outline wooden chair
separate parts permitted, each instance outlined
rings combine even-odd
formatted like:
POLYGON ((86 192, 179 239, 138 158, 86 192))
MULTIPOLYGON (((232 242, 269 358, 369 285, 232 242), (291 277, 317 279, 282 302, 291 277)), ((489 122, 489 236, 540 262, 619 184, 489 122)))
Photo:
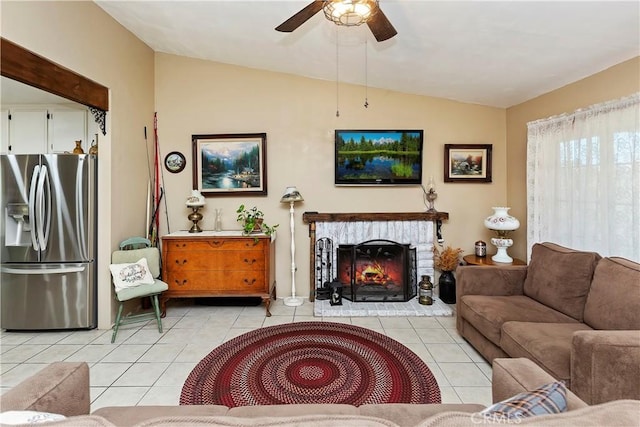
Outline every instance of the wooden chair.
POLYGON ((150 284, 141 284, 134 287, 130 287, 116 292, 116 298, 119 302, 118 310, 113 330, 111 342, 114 343, 119 327, 122 325, 144 321, 152 319, 156 319, 159 333, 162 333, 162 323, 158 296, 168 289, 168 285, 164 282, 158 279, 160 275, 160 254, 158 248, 152 247, 145 247, 145 248, 129 250, 119 250, 112 253, 112 264, 116 264, 135 263, 145 257, 150 272, 153 277, 154 283, 150 284), (132 314, 122 317, 125 302, 135 298, 142 298, 145 297, 150 297, 152 307, 153 311, 136 314, 132 314))

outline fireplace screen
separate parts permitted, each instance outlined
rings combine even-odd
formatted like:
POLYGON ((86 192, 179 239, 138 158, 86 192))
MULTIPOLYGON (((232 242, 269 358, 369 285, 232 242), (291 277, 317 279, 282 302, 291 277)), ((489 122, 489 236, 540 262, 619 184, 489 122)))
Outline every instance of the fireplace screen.
POLYGON ((416 296, 417 289, 416 280, 416 250, 408 244, 402 244, 387 240, 371 240, 355 245, 339 245, 337 256, 338 279, 343 286, 343 297, 354 302, 403 302, 408 301, 416 296))

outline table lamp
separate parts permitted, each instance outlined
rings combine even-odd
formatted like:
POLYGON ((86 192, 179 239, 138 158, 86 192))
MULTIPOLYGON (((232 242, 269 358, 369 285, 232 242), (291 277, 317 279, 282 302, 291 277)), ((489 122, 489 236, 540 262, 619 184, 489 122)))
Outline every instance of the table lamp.
POLYGON ((290 219, 291 241, 291 296, 284 299, 284 304, 288 306, 299 306, 303 304, 303 298, 296 296, 295 275, 296 270, 295 257, 295 252, 294 207, 295 202, 301 202, 304 200, 300 193, 295 186, 288 186, 286 189, 280 201, 282 203, 290 203, 290 219))
POLYGON ((485 227, 496 232, 497 237, 491 239, 491 243, 496 246, 497 250, 496 254, 492 256, 492 261, 500 263, 510 263, 514 261, 507 253, 507 248, 513 245, 513 240, 508 237, 509 232, 513 231, 519 228, 520 224, 516 218, 508 214, 509 207, 493 207, 494 213, 485 219, 484 223, 485 227))

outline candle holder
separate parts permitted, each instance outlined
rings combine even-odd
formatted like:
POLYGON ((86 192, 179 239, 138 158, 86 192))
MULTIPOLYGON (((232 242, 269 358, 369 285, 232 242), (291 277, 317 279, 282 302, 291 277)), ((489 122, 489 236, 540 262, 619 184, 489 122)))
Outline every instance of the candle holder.
POLYGON ((422 279, 419 283, 419 290, 418 294, 419 296, 418 300, 420 304, 425 305, 433 305, 433 284, 430 279, 430 276, 426 275, 422 275, 422 279))
POLYGON ((428 202, 428 207, 427 212, 430 213, 436 213, 437 211, 434 207, 434 203, 437 198, 437 194, 433 188, 430 188, 426 195, 426 198, 428 202))
POLYGON ((201 206, 191 206, 192 212, 188 215, 188 219, 193 222, 193 224, 189 231, 189 233, 197 233, 202 232, 202 230, 198 224, 198 222, 202 220, 203 216, 199 211, 201 208, 201 206))

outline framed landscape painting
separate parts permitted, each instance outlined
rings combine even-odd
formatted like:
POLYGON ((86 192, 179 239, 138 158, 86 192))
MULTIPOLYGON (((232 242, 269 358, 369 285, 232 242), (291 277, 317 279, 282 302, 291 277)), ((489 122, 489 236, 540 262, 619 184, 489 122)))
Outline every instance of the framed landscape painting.
POLYGON ((229 196, 242 194, 267 196, 266 152, 266 133, 257 133, 253 134, 222 134, 192 135, 193 163, 193 189, 199 190, 205 197, 216 196, 229 196))
POLYGON ((492 182, 492 144, 445 144, 444 163, 444 182, 481 182, 485 183, 492 182))

